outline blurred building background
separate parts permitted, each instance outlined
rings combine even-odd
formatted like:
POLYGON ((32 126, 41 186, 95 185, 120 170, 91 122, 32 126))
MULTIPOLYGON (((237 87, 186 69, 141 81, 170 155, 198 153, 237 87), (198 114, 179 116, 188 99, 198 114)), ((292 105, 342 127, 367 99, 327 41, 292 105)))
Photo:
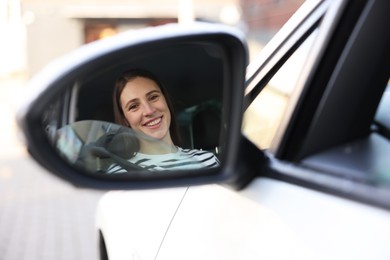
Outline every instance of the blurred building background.
POLYGON ((189 23, 195 20, 216 23, 222 23, 238 27, 246 33, 250 44, 251 52, 256 52, 266 43, 291 15, 305 0, 141 0, 0 0, 0 31, 2 38, 0 42, 0 77, 14 73, 22 73, 30 77, 36 73, 54 59, 84 44, 128 30, 174 22, 189 23))
POLYGON ((22 12, 20 2, 17 0, 0 0, 0 38, 1 36, 0 45, 0 77, 3 77, 12 73, 25 70, 26 66, 27 66, 26 49, 25 27, 21 17, 22 12))

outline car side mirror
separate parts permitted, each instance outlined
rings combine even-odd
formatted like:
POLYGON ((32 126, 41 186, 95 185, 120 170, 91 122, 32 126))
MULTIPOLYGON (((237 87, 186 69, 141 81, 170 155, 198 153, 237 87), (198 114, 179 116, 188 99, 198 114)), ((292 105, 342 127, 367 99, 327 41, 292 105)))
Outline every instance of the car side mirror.
POLYGON ((221 25, 196 23, 192 26, 183 26, 175 24, 127 32, 111 38, 86 45, 51 64, 30 81, 28 88, 30 92, 18 113, 17 120, 25 136, 29 153, 42 165, 53 173, 77 186, 105 189, 130 189, 190 185, 220 182, 235 178, 234 173, 240 143, 247 49, 243 35, 237 29, 221 25), (139 88, 134 78, 142 78, 147 86, 139 88), (134 123, 134 118, 141 118, 142 125, 134 123), (151 85, 155 86, 154 91, 145 91, 151 85), (134 84, 130 86, 128 81, 130 77, 134 84), (134 87, 139 92, 132 92, 134 87), (125 98, 123 93, 130 93, 125 98), (163 135, 159 133, 168 129, 163 135))

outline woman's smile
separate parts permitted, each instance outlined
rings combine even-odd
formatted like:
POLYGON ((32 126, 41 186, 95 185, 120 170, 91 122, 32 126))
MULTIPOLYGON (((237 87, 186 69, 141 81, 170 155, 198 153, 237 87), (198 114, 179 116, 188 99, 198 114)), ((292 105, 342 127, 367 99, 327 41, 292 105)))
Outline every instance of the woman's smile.
POLYGON ((163 116, 161 116, 159 117, 149 121, 142 125, 147 127, 150 128, 158 128, 161 124, 163 116))

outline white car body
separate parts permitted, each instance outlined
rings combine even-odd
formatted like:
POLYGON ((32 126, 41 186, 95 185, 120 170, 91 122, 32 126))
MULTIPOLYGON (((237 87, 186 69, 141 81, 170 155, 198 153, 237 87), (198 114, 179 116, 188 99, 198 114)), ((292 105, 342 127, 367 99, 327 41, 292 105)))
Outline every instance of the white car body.
POLYGON ((173 217, 185 193, 185 188, 158 190, 154 192, 147 191, 127 192, 122 191, 114 192, 110 192, 103 196, 99 202, 97 213, 97 228, 104 233, 104 237, 112 237, 113 239, 105 240, 106 245, 109 250, 109 259, 153 259, 157 251, 173 217))
POLYGON ((110 260, 131 259, 248 259, 390 259, 390 248, 386 245, 390 238, 390 211, 370 206, 290 184, 260 177, 243 190, 238 192, 219 185, 209 185, 189 188, 187 192, 182 188, 151 191, 109 192, 102 199, 99 205, 98 228, 104 232, 110 260))

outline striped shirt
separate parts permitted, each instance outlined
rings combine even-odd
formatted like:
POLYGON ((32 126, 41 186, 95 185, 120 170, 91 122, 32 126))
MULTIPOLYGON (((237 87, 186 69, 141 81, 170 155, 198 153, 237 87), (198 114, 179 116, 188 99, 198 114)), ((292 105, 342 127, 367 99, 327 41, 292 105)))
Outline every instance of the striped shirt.
MULTIPOLYGON (((131 163, 150 171, 182 170, 217 167, 219 164, 217 157, 211 152, 194 149, 183 149, 179 147, 178 148, 177 152, 173 153, 154 155, 139 153, 138 152, 135 156, 128 160, 131 163)), ((118 164, 114 163, 108 168, 107 173, 123 173, 127 171, 118 164)))

